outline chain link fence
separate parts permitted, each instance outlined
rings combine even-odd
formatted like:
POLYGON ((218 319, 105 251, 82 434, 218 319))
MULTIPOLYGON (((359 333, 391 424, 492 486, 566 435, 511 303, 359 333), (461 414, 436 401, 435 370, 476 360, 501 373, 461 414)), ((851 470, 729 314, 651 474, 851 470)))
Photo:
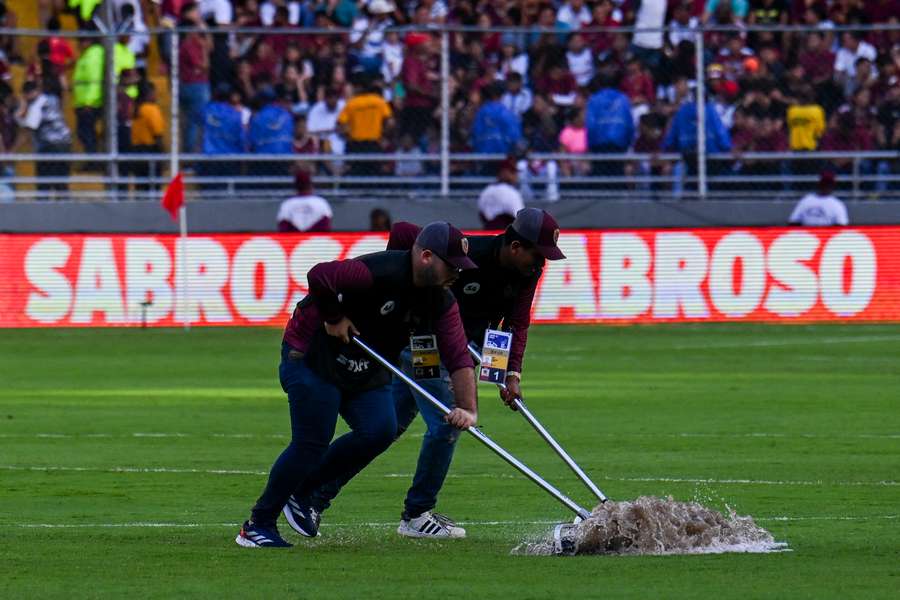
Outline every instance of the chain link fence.
POLYGON ((555 201, 561 197, 657 199, 791 197, 814 185, 822 169, 836 172, 843 198, 900 199, 900 29, 895 22, 856 28, 720 24, 712 18, 703 23, 680 8, 674 9, 665 28, 638 29, 602 24, 608 2, 596 2, 590 25, 575 29, 558 20, 527 28, 453 25, 392 27, 389 20, 370 12, 340 28, 317 12, 296 18, 307 26, 294 27, 288 8, 276 8, 266 27, 241 3, 225 25, 184 14, 176 28, 168 18, 116 14, 111 1, 75 27, 50 30, 0 29, 0 40, 14 40, 18 61, 4 48, 0 135, 3 145, 0 200, 63 199, 155 200, 174 172, 183 172, 190 199, 281 197, 292 188, 297 170, 310 173, 317 189, 332 196, 399 195, 472 197, 497 179, 517 187, 527 199, 555 201))

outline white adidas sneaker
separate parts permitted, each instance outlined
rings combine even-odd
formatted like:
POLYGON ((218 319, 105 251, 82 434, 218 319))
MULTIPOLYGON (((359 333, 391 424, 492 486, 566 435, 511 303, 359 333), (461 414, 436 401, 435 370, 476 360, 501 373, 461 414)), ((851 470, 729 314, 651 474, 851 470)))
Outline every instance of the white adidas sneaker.
POLYGON ((464 528, 458 526, 450 519, 443 515, 427 511, 418 517, 407 520, 401 520, 396 533, 406 537, 421 538, 462 538, 466 537, 466 532, 464 528))

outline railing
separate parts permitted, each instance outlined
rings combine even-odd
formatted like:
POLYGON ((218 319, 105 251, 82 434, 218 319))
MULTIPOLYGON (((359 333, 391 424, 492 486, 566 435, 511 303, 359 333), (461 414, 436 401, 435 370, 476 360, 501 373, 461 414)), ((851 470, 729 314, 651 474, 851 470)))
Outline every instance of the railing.
MULTIPOLYGON (((0 196, 17 200, 64 199, 146 200, 156 198, 174 172, 183 171, 190 199, 217 199, 281 197, 291 185, 290 168, 298 162, 314 166, 316 187, 329 195, 346 197, 395 195, 426 199, 437 197, 471 198, 493 178, 482 165, 507 159, 506 155, 454 151, 452 141, 460 112, 451 105, 457 91, 451 89, 451 55, 454 36, 494 33, 563 35, 560 30, 531 28, 481 28, 448 26, 425 30, 437 40, 435 65, 440 74, 439 97, 434 114, 439 117, 425 125, 436 130, 428 152, 363 154, 319 152, 308 154, 237 154, 215 155, 184 152, 180 124, 197 127, 195 120, 182 113, 178 69, 178 52, 182 38, 198 29, 151 29, 146 33, 154 44, 157 36, 168 36, 170 53, 166 92, 169 100, 166 152, 149 154, 123 151, 116 112, 116 78, 109 67, 104 80, 104 120, 118 126, 105 128, 100 151, 56 153, 29 152, 3 153, 2 162, 12 167, 0 173, 0 196), (71 175, 36 176, 26 166, 46 162, 75 166, 91 162, 103 169, 71 175), (378 174, 356 175, 326 170, 323 165, 348 165, 370 162, 381 166, 378 174), (389 166, 397 162, 422 164, 422 175, 391 175, 389 166), (204 173, 205 166, 226 163, 229 168, 214 175, 204 173), (129 175, 129 165, 149 166, 149 175, 129 175), (284 173, 270 173, 258 166, 284 165, 284 173)), ((705 102, 698 102, 696 153, 582 153, 521 151, 517 154, 521 189, 533 199, 553 201, 562 197, 609 199, 625 197, 652 200, 793 197, 816 182, 819 168, 837 164, 841 195, 848 199, 900 199, 900 154, 896 151, 706 153, 705 102), (561 174, 560 165, 589 163, 600 167, 572 175, 561 174), (755 175, 741 171, 746 160, 766 163, 755 175), (653 173, 648 163, 667 166, 653 173)), ((276 28, 235 29, 231 27, 207 32, 216 35, 262 36, 281 33, 299 39, 311 35, 348 35, 351 30, 276 28)), ((705 35, 736 30, 732 27, 711 26, 693 30, 694 71, 705 74, 710 60, 705 51, 705 35)), ((89 38, 101 40, 108 56, 120 30, 104 26, 102 32, 51 32, 55 36, 74 39, 89 38)), ((824 33, 829 36, 847 30, 882 33, 900 30, 898 25, 837 27, 824 33)), ((801 27, 746 27, 740 31, 805 35, 813 30, 801 27)), ((0 29, 0 35, 47 37, 50 31, 0 29)), ((621 27, 582 29, 580 33, 628 33, 636 30, 621 27)), ((706 97, 705 77, 700 77, 688 100, 706 97)), ((71 94, 67 90, 63 104, 71 104, 71 94)), ((72 147, 81 150, 84 143, 73 143, 72 147)))

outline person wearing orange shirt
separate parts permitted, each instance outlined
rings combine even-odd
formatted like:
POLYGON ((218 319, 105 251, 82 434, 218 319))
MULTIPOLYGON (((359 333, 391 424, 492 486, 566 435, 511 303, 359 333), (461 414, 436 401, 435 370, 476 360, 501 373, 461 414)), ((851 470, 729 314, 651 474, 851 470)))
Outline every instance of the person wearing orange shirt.
MULTIPOLYGON (((165 130, 162 112, 157 102, 155 86, 151 82, 147 82, 141 87, 136 104, 135 114, 132 122, 131 139, 131 144, 133 153, 162 153, 162 137, 165 130)), ((159 165, 152 161, 133 162, 131 172, 138 178, 160 175, 159 165)), ((153 191, 156 187, 152 184, 138 183, 136 187, 138 191, 153 191)))
MULTIPOLYGON (((382 151, 381 144, 385 131, 391 127, 393 114, 390 106, 382 96, 379 86, 373 80, 367 80, 362 83, 360 88, 346 104, 338 117, 338 126, 347 139, 346 150, 348 154, 363 153, 377 153, 382 151)), ((378 175, 381 171, 381 163, 374 161, 356 161, 351 163, 349 175, 378 175)))

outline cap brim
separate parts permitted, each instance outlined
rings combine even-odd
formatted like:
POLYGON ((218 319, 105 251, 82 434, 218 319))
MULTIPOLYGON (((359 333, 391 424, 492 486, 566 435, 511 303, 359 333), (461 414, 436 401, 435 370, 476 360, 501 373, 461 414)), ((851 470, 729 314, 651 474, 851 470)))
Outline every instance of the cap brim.
POLYGON ((538 250, 546 260, 558 260, 566 258, 565 254, 556 246, 537 246, 538 250))
POLYGON ((478 268, 476 264, 468 257, 455 257, 451 259, 446 259, 449 263, 461 270, 469 270, 478 268))

